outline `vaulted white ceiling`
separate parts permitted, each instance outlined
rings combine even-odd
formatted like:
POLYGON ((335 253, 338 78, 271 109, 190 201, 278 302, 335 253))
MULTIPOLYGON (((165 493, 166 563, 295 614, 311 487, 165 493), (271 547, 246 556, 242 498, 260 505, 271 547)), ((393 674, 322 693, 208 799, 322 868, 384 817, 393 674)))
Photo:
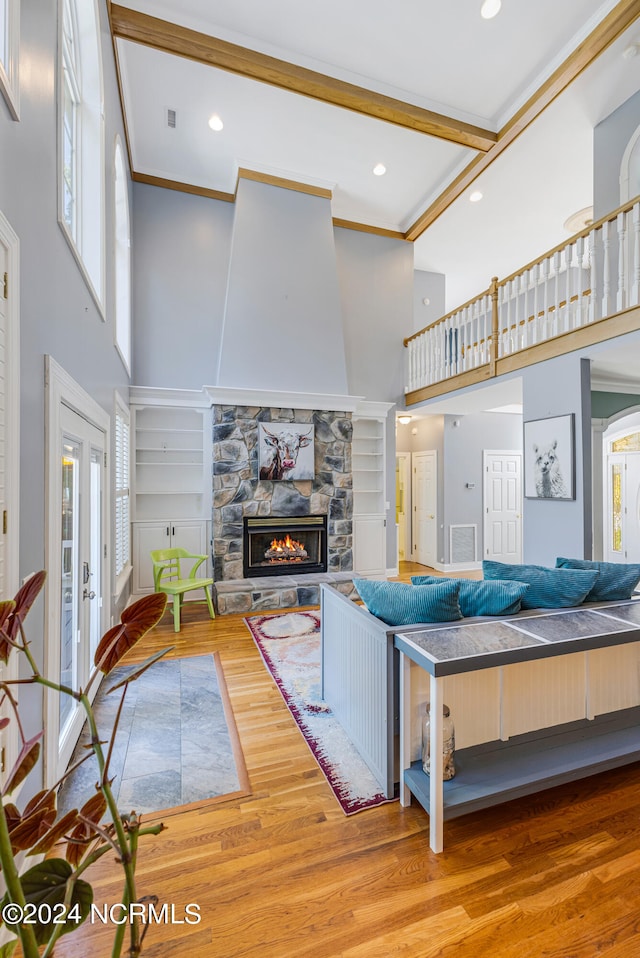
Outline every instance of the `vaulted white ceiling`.
MULTIPOLYGON (((116 41, 132 166, 134 172, 224 193, 234 193, 239 167, 331 189, 333 217, 404 234, 478 153, 476 149, 410 129, 140 43, 121 38, 116 41), (222 132, 212 132, 206 122, 214 112, 225 122, 222 132), (388 172, 379 178, 371 173, 375 163, 384 163, 388 172), (176 129, 167 126, 167 109, 176 110, 176 129)), ((501 13, 491 21, 480 18, 481 0, 402 0, 394 5, 377 0, 329 0, 314 6, 295 0, 126 0, 120 7, 169 22, 482 129, 496 135, 530 97, 612 11, 639 4, 596 0, 503 0, 501 13)), ((593 127, 640 87, 640 57, 621 56, 632 42, 640 42, 640 21, 634 22, 472 184, 485 195, 481 203, 469 204, 469 188, 415 240, 415 267, 446 273, 448 309, 487 287, 491 275, 503 276, 564 239, 563 222, 574 212, 593 203, 593 127)))

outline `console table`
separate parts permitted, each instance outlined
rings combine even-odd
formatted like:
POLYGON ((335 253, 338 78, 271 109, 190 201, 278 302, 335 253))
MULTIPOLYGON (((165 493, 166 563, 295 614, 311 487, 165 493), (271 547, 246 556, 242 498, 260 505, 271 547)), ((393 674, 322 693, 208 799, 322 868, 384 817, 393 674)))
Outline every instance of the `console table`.
POLYGON ((640 641, 640 602, 631 601, 572 609, 525 613, 514 618, 427 627, 423 630, 395 634, 394 644, 400 653, 400 716, 401 804, 409 805, 413 794, 430 816, 430 846, 435 853, 443 851, 443 821, 601 771, 640 760, 640 705, 581 720, 467 748, 455 752, 456 776, 448 782, 442 782, 442 681, 444 677, 640 641), (429 673, 431 722, 430 729, 431 775, 424 774, 421 761, 411 762, 411 662, 429 673))

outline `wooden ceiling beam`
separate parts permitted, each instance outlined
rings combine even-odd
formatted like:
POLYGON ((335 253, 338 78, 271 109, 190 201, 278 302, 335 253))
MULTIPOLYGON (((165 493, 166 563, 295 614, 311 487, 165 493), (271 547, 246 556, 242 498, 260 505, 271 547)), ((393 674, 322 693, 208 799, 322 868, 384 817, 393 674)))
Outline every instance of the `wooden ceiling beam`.
POLYGON ((110 3, 110 20, 113 37, 138 43, 281 88, 374 118, 483 152, 490 150, 498 142, 496 133, 417 106, 205 34, 116 4, 110 3))
POLYGON ((536 118, 626 29, 640 16, 640 0, 621 0, 587 37, 539 88, 499 132, 496 144, 488 152, 476 156, 455 179, 418 218, 405 233, 406 240, 415 241, 475 180, 487 167, 491 165, 536 118))

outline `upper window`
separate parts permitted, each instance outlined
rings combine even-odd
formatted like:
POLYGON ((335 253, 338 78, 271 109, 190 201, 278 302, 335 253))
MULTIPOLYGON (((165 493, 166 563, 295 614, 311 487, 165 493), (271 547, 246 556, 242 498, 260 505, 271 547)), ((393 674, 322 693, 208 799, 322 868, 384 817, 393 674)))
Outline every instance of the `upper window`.
POLYGON ((126 368, 130 373, 131 363, 131 277, 130 254, 130 222, 127 174, 122 146, 119 137, 116 140, 114 163, 114 182, 115 263, 115 341, 126 368))
POLYGON ((61 224, 98 304, 102 310, 104 294, 104 231, 103 92, 98 11, 93 0, 62 0, 60 51, 60 172, 59 176, 60 208, 59 216, 61 224))
POLYGON ((4 96, 13 119, 19 119, 19 97, 18 84, 19 50, 20 0, 0 0, 0 90, 4 96))

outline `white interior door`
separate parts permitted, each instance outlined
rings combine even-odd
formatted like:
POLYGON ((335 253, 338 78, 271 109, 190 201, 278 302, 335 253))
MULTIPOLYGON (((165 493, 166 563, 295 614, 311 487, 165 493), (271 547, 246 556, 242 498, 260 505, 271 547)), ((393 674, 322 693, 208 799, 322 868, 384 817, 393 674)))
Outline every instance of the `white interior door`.
MULTIPOLYGON (((85 687, 92 667, 93 657, 102 633, 102 609, 104 502, 103 484, 105 437, 104 432, 64 405, 60 413, 60 453, 58 465, 61 485, 59 586, 60 602, 58 673, 60 683, 75 689, 85 687)), ((63 694, 58 701, 58 776, 67 765, 83 724, 84 714, 77 701, 63 694)))
POLYGON ((398 532, 398 555, 399 561, 404 561, 409 559, 411 555, 411 537, 409 520, 410 514, 411 489, 410 482, 410 453, 397 453, 396 458, 396 521, 398 532))
POLYGON ((437 451, 432 450, 412 454, 412 491, 413 513, 413 557, 415 561, 434 568, 437 558, 437 451))
POLYGON ((484 462, 483 513, 484 517, 484 558, 507 563, 520 563, 522 559, 522 458, 521 452, 494 452, 484 451, 484 462))

